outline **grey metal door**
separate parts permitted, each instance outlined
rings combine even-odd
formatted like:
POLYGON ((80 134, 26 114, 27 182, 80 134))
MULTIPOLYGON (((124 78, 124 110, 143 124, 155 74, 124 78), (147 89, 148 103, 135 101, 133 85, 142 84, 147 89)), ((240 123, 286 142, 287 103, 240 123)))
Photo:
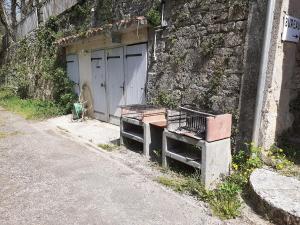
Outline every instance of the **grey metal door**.
POLYGON ((67 74, 70 80, 74 82, 75 83, 74 87, 74 91, 78 96, 80 93, 80 84, 79 67, 78 56, 74 54, 67 56, 67 74))
POLYGON ((103 121, 107 121, 108 119, 107 101, 106 90, 106 81, 105 54, 104 50, 96 50, 98 51, 93 51, 91 55, 92 75, 92 83, 93 99, 93 103, 95 115, 96 118, 103 121))
POLYGON ((126 105, 133 104, 141 104, 145 103, 145 88, 147 76, 147 44, 139 44, 126 47, 125 72, 125 76, 126 98, 126 105))
POLYGON ((108 96, 109 108, 108 106, 109 112, 109 122, 113 123, 114 124, 119 124, 119 119, 121 115, 120 105, 124 105, 125 101, 124 100, 124 94, 125 90, 124 83, 124 62, 123 58, 124 54, 123 47, 119 48, 116 48, 107 50, 106 56, 107 60, 107 80, 108 96))

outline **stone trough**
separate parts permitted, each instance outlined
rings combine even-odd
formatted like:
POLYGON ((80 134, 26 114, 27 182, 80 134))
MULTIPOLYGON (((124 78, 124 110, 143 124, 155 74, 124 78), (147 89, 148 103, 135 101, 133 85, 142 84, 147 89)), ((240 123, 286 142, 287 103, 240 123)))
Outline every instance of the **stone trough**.
POLYGON ((252 199, 255 204, 256 210, 263 214, 276 223, 282 225, 291 225, 300 224, 300 181, 294 178, 284 176, 270 170, 266 169, 256 169, 252 174, 250 178, 250 182, 252 190, 253 196, 252 194, 253 199, 252 199))

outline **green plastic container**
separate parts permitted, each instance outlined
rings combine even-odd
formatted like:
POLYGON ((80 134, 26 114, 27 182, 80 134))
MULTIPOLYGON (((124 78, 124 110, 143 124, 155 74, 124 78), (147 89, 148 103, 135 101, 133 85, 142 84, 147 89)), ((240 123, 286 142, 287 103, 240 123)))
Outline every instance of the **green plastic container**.
POLYGON ((73 108, 73 119, 80 119, 82 116, 84 109, 84 107, 82 103, 74 103, 73 108))

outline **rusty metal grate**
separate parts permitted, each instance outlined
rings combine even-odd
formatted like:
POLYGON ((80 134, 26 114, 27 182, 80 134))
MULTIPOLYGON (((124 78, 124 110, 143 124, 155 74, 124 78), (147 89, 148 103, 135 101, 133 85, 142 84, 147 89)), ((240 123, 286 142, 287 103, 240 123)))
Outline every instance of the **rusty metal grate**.
POLYGON ((206 136, 207 124, 207 118, 210 117, 215 117, 218 115, 202 112, 200 111, 194 107, 188 106, 183 106, 178 109, 179 110, 173 111, 169 110, 168 112, 167 119, 168 129, 171 131, 175 131, 181 133, 190 133, 190 135, 194 135, 203 138, 206 136))

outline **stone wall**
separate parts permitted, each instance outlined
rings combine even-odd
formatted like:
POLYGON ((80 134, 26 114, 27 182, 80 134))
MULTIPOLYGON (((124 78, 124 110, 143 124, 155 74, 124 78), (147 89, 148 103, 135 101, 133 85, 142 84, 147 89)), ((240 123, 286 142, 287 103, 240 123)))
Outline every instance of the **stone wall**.
MULTIPOLYGON (((205 111, 228 112, 234 115, 234 133, 237 133, 240 109, 241 90, 243 75, 250 83, 242 83, 246 87, 251 84, 255 90, 251 92, 253 96, 247 101, 252 105, 250 109, 245 105, 244 113, 248 113, 249 117, 253 118, 256 92, 256 86, 260 56, 261 42, 264 33, 257 33, 253 25, 257 25, 259 31, 263 31, 263 23, 265 16, 265 1, 259 3, 251 1, 209 0, 193 0, 189 1, 177 0, 168 0, 166 7, 166 19, 169 27, 158 33, 158 37, 156 61, 152 61, 149 71, 148 90, 148 102, 156 102, 162 93, 169 97, 163 97, 179 104, 184 103, 195 104, 205 111), (261 16, 260 20, 252 15, 248 18, 249 12, 249 4, 255 4, 260 11, 254 11, 250 12, 261 16), (252 61, 250 66, 244 63, 245 51, 250 49, 252 53, 248 54, 248 61, 252 61), (245 38, 256 35, 256 39, 248 43, 245 38), (248 19, 251 20, 252 30, 248 30, 248 19)), ((251 134, 253 130, 244 128, 243 136, 251 134)), ((252 127, 252 120, 244 122, 244 126, 252 127)))
POLYGON ((63 83, 57 83, 60 82, 66 82, 67 77, 64 71, 65 58, 66 58, 64 49, 55 49, 55 53, 51 53, 49 49, 54 48, 52 44, 44 42, 40 42, 39 39, 40 38, 36 32, 31 32, 26 38, 19 42, 17 42, 10 46, 3 54, 0 64, 0 84, 13 88, 21 98, 31 98, 47 100, 54 100, 56 92, 55 88, 60 85, 67 90, 67 85, 64 86, 63 83), (57 80, 54 78, 57 74, 57 70, 62 73, 63 80, 57 80), (44 45, 47 45, 47 49, 44 45))
POLYGON ((152 9, 158 9, 161 0, 121 0, 123 1, 117 0, 95 0, 95 8, 94 21, 93 26, 100 26, 107 23, 111 23, 114 21, 119 21, 119 20, 136 16, 146 16, 148 12, 152 9))
POLYGON ((247 4, 232 6, 226 1, 209 0, 205 1, 169 1, 166 16, 169 25, 165 30, 161 32, 157 50, 157 59, 150 71, 157 73, 149 78, 149 84, 148 88, 150 101, 157 96, 158 92, 166 90, 180 103, 193 103, 198 105, 207 110, 220 111, 235 112, 238 107, 239 97, 240 83, 243 72, 243 48, 245 40, 247 12, 247 4))
MULTIPOLYGON (((267 0, 258 1, 252 0, 167 0, 164 13, 168 26, 155 32, 151 28, 149 34, 149 63, 147 89, 147 103, 161 103, 170 107, 174 107, 183 104, 194 104, 205 111, 233 113, 234 119, 234 134, 240 133, 236 137, 241 142, 250 142, 251 139, 255 108, 257 83, 264 30, 264 24, 267 0), (155 33, 157 37, 157 43, 153 44, 155 33)), ((105 23, 134 16, 146 16, 151 9, 159 9, 159 1, 125 0, 121 1, 105 0, 98 0, 96 5, 95 24, 98 26, 105 23), (108 2, 113 6, 111 9, 107 8, 108 2)))

